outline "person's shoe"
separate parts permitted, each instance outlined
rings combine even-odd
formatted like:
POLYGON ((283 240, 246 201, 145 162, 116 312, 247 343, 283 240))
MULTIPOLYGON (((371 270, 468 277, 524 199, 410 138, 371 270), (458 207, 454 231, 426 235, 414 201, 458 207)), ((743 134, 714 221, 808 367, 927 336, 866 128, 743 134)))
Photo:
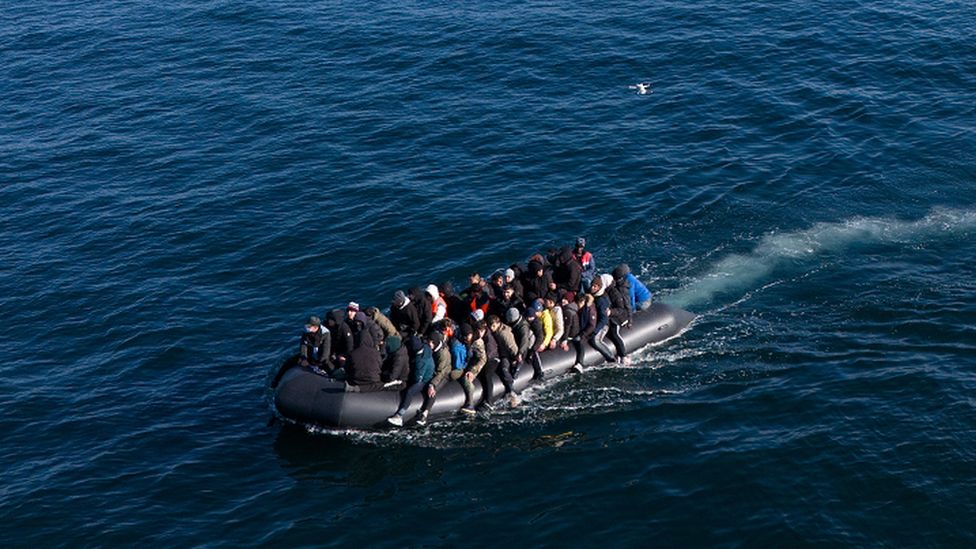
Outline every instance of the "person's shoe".
POLYGON ((629 356, 624 356, 622 359, 622 364, 626 366, 630 366, 632 363, 631 357, 628 355, 629 356))
POLYGON ((583 372, 583 368, 582 364, 578 363, 577 363, 572 366, 572 371, 578 374, 580 374, 583 372))
POLYGON ((519 395, 515 393, 511 393, 508 397, 508 402, 511 408, 515 408, 521 404, 521 399, 519 395))
POLYGON ((540 371, 535 372, 533 379, 535 381, 540 381, 544 380, 546 376, 545 372, 540 370, 540 371))
POLYGON ((494 411, 494 405, 488 402, 483 402, 480 407, 482 411, 491 413, 490 412, 494 411))
POLYGON ((403 421, 402 416, 401 416, 397 414, 392 416, 387 419, 388 423, 389 423, 395 426, 399 427, 403 425, 403 421))
POLYGON ((425 410, 418 413, 418 417, 416 423, 420 426, 425 426, 427 423, 428 413, 429 412, 425 410))
POLYGON ((476 410, 471 406, 469 405, 462 408, 461 408, 460 412, 466 415, 473 416, 477 414, 476 410))

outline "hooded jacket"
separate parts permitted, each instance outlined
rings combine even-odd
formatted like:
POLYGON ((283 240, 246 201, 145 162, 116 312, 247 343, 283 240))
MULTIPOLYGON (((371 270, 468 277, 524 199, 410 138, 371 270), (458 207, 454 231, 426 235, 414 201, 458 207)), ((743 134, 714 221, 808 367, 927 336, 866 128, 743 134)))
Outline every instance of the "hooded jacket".
POLYGON ((382 366, 382 376, 384 381, 405 380, 408 378, 409 370, 409 353, 399 337, 392 336, 386 339, 386 356, 382 366))
POLYGON ((575 292, 579 290, 582 278, 582 273, 583 269, 579 259, 577 259, 571 248, 567 247, 562 249, 559 258, 559 263, 553 272, 553 280, 558 286, 567 290, 575 292))
POLYGON ((399 332, 389 318, 385 315, 376 307, 370 307, 365 310, 367 316, 379 327, 382 333, 381 337, 383 341, 390 336, 398 336, 399 332))
POLYGON ((418 313, 419 324, 416 334, 426 334, 432 322, 433 316, 431 305, 431 300, 429 295, 419 287, 410 288, 409 294, 411 302, 414 304, 418 313))
POLYGON ((414 367, 411 376, 412 383, 428 383, 434 375, 435 365, 431 348, 425 343, 420 342, 418 338, 417 342, 420 346, 420 349, 414 353, 414 367))
POLYGON ((373 385, 381 383, 381 364, 382 360, 378 351, 373 345, 362 345, 350 353, 346 364, 347 378, 348 382, 352 385, 373 385))

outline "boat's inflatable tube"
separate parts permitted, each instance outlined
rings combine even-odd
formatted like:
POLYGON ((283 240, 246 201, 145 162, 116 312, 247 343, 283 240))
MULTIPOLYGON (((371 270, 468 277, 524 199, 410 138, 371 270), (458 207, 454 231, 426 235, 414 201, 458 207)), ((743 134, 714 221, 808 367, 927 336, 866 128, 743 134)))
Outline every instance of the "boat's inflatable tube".
MULTIPOLYGON (((386 424, 386 419, 397 411, 403 391, 347 392, 344 381, 337 381, 291 362, 284 365, 275 377, 274 390, 274 404, 278 413, 286 419, 302 424, 334 428, 374 428, 386 424)), ((676 335, 694 319, 693 313, 655 302, 649 309, 634 314, 631 327, 622 330, 622 337, 628 353, 649 344, 660 342, 676 335)), ((447 382, 439 391, 429 417, 443 417, 457 413, 464 403, 464 391, 459 382, 447 382)), ((563 351, 559 348, 541 353, 542 366, 547 378, 558 376, 570 370, 575 361, 575 350, 563 351)), ((527 364, 523 364, 514 382, 516 390, 521 391, 532 383, 533 369, 527 364)), ((604 358, 587 344, 584 348, 584 365, 590 366, 602 363, 604 358)), ((423 394, 419 394, 412 400, 404 418, 412 422, 423 401, 423 394)), ((494 396, 500 397, 505 390, 497 376, 492 380, 494 396)), ((475 404, 481 401, 481 384, 475 381, 475 404)))

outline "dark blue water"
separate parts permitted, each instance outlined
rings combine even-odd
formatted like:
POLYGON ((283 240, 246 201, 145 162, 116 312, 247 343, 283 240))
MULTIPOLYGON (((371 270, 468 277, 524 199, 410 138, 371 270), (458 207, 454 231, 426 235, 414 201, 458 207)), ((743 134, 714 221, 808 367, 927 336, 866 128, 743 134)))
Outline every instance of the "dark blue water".
POLYGON ((972 546, 976 539, 976 161, 976 9, 966 1, 695 2, 676 0, 652 3, 552 2, 385 3, 191 2, 9 2, 0 6, 0 540, 3 546, 494 545, 719 546, 972 546), (584 234, 603 268, 625 259, 662 299, 701 315, 681 338, 642 352, 631 368, 602 367, 531 392, 519 410, 392 433, 312 433, 269 425, 268 376, 295 347, 303 318, 351 300, 385 306, 395 289, 489 271, 584 234), (637 95, 627 87, 651 81, 653 94, 637 95))

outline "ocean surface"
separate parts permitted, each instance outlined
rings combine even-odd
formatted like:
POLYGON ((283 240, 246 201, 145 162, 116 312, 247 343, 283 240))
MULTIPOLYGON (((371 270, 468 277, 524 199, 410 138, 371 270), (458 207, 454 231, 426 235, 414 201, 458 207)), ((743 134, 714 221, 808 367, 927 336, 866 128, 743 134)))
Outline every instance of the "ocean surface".
POLYGON ((976 546, 976 8, 971 1, 901 0, 577 2, 289 2, 5 1, 0 11, 0 546, 694 547, 883 546, 976 546), (271 425, 269 378, 296 347, 305 317, 353 301, 387 307, 394 290, 492 270, 583 235, 604 271, 625 260, 662 300, 700 315, 680 338, 640 351, 631 367, 599 367, 527 392, 524 407, 485 418, 437 422, 425 428, 363 433, 271 425), (650 81, 653 93, 639 95, 627 86, 650 81))

